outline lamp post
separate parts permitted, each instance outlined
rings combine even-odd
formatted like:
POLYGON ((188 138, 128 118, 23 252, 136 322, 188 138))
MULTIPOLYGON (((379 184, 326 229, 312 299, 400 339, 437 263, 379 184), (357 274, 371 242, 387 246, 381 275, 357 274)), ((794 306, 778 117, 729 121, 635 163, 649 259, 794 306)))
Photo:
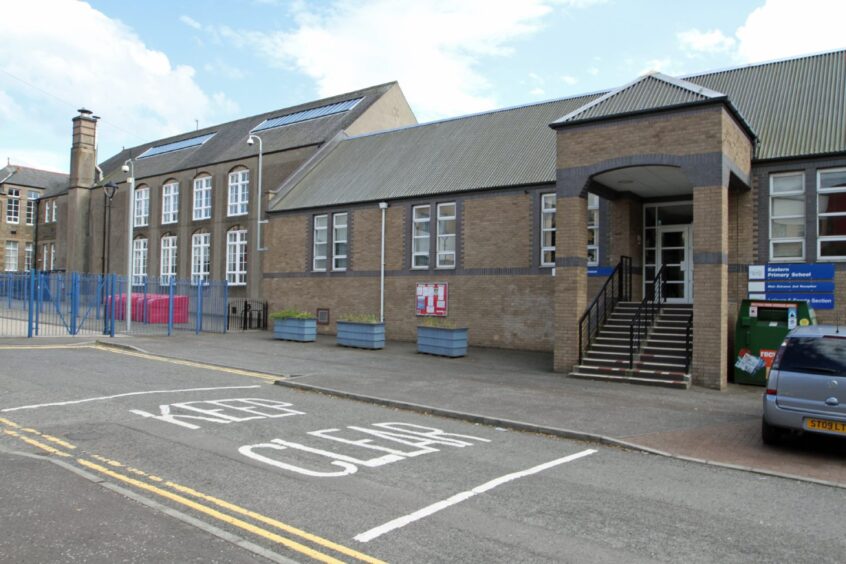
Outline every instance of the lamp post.
POLYGON ((104 276, 110 269, 110 247, 111 225, 111 214, 112 200, 119 186, 112 181, 108 181, 103 187, 104 194, 103 231, 102 254, 102 261, 101 270, 104 276))
POLYGON ((256 248, 257 252, 265 251, 266 249, 261 246, 261 225, 267 222, 262 219, 262 172, 263 146, 262 139, 258 136, 254 134, 250 134, 247 141, 248 145, 252 146, 257 139, 259 145, 258 160, 258 175, 257 186, 258 194, 256 206, 257 211, 256 238, 256 248))
POLYGON ((127 227, 127 271, 125 312, 126 332, 129 333, 131 329, 131 322, 133 263, 133 240, 134 214, 135 177, 134 168, 134 162, 131 158, 126 160, 122 167, 122 171, 129 174, 128 181, 129 185, 128 204, 127 227))

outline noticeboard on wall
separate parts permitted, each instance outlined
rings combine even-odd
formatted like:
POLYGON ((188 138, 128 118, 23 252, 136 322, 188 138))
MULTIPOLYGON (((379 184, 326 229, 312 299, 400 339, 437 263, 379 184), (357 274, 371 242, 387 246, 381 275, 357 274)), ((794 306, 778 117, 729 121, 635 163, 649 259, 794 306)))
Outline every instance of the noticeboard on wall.
POLYGON ((447 283, 418 283, 416 287, 416 314, 419 316, 427 316, 446 317, 448 309, 448 287, 447 283))
POLYGON ((790 301, 806 301, 813 309, 835 309, 835 268, 833 263, 768 263, 770 264, 748 266, 748 295, 750 299, 790 301))

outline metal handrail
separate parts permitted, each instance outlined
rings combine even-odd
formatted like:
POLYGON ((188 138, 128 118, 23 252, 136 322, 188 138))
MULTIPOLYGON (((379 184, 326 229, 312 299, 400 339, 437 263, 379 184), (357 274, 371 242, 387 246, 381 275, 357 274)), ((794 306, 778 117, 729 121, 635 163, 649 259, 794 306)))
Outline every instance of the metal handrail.
POLYGON ((685 344, 686 359, 685 362, 685 373, 689 373, 689 371, 692 359, 692 333, 693 313, 690 314, 686 327, 685 344))
POLYGON ((621 256, 619 261, 593 300, 579 320, 579 364, 581 364, 585 351, 590 347, 600 328, 607 319, 616 304, 621 301, 627 301, 631 299, 632 278, 631 265, 631 256, 621 256))
POLYGON ((629 369, 633 368, 636 351, 639 352, 641 348, 641 341, 645 338, 647 333, 652 325, 661 306, 666 300, 665 286, 666 282, 665 267, 663 264, 657 272, 652 284, 652 292, 644 297, 633 317, 630 327, 629 369))

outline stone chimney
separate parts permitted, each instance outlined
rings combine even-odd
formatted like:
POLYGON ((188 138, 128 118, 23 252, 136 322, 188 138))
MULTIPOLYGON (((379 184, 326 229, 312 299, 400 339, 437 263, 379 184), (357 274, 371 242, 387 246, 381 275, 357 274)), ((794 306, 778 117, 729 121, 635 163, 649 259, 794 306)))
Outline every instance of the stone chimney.
POLYGON ((66 252, 62 253, 60 248, 58 254, 65 257, 64 268, 69 272, 90 272, 88 245, 90 240, 88 231, 90 211, 89 207, 91 192, 95 182, 96 152, 96 129, 97 119, 91 111, 83 108, 73 120, 72 141, 68 198, 65 218, 66 252))

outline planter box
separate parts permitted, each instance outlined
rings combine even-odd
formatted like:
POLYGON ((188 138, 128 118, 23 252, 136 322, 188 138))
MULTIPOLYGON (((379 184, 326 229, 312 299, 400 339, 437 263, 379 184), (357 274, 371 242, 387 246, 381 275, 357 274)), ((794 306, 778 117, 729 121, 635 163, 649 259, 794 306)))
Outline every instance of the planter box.
POLYGON ((468 342, 468 328, 456 329, 428 327, 417 326, 417 350, 421 353, 450 357, 461 357, 466 355, 468 342))
POLYGON ((315 341, 317 332, 316 325, 316 319, 278 319, 274 321, 274 339, 297 341, 302 342, 311 342, 315 341))
POLYGON ((385 342, 385 332, 384 323, 362 323, 337 321, 337 344, 343 346, 368 349, 380 349, 384 348, 385 342))

